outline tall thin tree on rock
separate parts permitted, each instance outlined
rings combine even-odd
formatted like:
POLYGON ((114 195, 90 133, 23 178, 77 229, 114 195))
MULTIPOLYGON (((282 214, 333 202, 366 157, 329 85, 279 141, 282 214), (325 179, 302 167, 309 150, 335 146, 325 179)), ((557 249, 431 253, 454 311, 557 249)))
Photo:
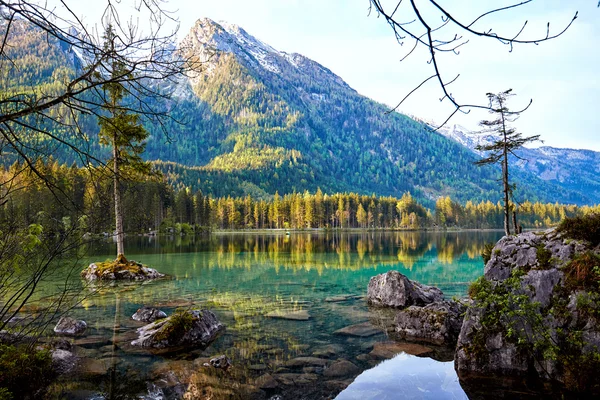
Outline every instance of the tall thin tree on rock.
MULTIPOLYGON (((513 96, 512 89, 507 90, 496 94, 492 93, 487 93, 489 104, 489 112, 496 117, 492 120, 484 120, 479 123, 484 128, 484 132, 494 132, 497 136, 497 140, 489 144, 485 144, 476 146, 476 150, 485 152, 485 157, 475 162, 476 165, 496 164, 497 163, 501 164, 502 168, 503 199, 504 203, 504 229, 506 235, 510 235, 510 221, 511 205, 510 200, 514 186, 510 184, 508 167, 510 154, 519 159, 521 158, 514 151, 528 143, 540 140, 538 135, 524 137, 514 128, 510 126, 529 105, 525 109, 518 111, 509 111, 507 104, 508 99, 513 96)), ((514 230, 517 231, 516 225, 514 230)))
POLYGON ((118 37, 110 24, 109 24, 105 33, 105 49, 108 61, 105 72, 116 78, 103 85, 104 95, 104 102, 103 107, 105 114, 99 117, 100 132, 99 137, 102 144, 112 147, 111 169, 114 187, 113 197, 115 209, 115 222, 117 249, 117 260, 124 258, 124 234, 123 213, 121 197, 121 185, 123 180, 135 177, 146 176, 151 173, 151 164, 142 160, 141 155, 146 147, 144 141, 149 134, 141 124, 139 114, 132 112, 130 108, 124 105, 125 96, 127 92, 120 80, 128 75, 133 76, 133 71, 127 68, 125 64, 116 57, 110 57, 118 52, 118 37))

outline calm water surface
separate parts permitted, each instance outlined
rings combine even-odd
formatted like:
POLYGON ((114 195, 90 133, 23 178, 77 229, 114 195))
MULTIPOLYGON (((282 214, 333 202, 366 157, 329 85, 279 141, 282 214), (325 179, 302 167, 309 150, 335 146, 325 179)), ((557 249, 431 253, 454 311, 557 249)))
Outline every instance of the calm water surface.
MULTIPOLYGON (((84 374, 65 388, 72 398, 91 398, 110 391, 150 391, 156 398, 176 396, 189 383, 199 391, 196 398, 244 398, 261 395, 257 388, 264 385, 265 373, 275 378, 276 386, 264 389, 265 399, 280 393, 283 399, 302 398, 332 398, 341 392, 339 399, 396 399, 398 378, 403 382, 403 398, 426 398, 465 398, 451 364, 451 352, 430 347, 392 342, 385 329, 391 315, 381 310, 368 308, 364 299, 369 278, 395 269, 414 280, 441 288, 447 297, 465 295, 469 283, 484 273, 480 253, 485 243, 498 241, 503 232, 470 232, 448 233, 409 232, 387 233, 368 233, 216 234, 203 238, 161 238, 133 237, 126 240, 127 256, 170 275, 171 279, 132 285, 121 284, 90 294, 72 314, 85 320, 89 327, 86 337, 75 340, 76 351, 85 357, 84 374), (143 305, 158 307, 169 314, 178 308, 199 307, 212 309, 228 328, 208 349, 169 355, 151 354, 128 345, 140 325, 129 317, 143 305), (351 361, 358 369, 345 375, 327 376, 321 364, 305 357, 327 358, 328 365, 340 359, 351 361), (366 321, 384 331, 367 337, 337 335, 336 330, 366 321), (225 353, 235 366, 227 373, 201 366, 208 358, 225 353), (310 319, 303 321, 268 318, 267 314, 277 311, 282 314, 301 310, 308 312, 310 319), (366 371, 397 354, 401 355, 372 370, 366 371), (376 385, 361 382, 372 382, 368 376, 377 376, 376 385), (360 371, 365 371, 346 389, 360 371), (144 387, 149 379, 156 385, 144 387), (394 368, 382 369, 395 361, 394 368), (417 359, 407 353, 421 355, 417 359)), ((115 246, 109 242, 99 242, 90 247, 82 264, 114 258, 115 246)))

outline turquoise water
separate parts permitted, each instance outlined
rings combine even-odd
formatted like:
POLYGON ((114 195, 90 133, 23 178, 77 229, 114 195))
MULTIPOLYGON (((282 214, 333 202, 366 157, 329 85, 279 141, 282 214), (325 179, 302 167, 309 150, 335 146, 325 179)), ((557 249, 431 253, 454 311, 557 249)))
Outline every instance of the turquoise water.
MULTIPOLYGON (((86 336, 75 340, 76 351, 90 360, 83 373, 69 385, 70 396, 89 399, 93 394, 115 389, 115 376, 158 384, 149 390, 168 397, 187 384, 211 388, 218 398, 267 398, 278 393, 287 398, 331 398, 338 394, 362 371, 368 370, 397 353, 415 353, 429 361, 428 370, 439 368, 445 378, 449 373, 458 382, 446 363, 433 360, 451 361, 451 352, 430 347, 393 344, 393 335, 386 330, 393 315, 381 309, 369 309, 364 298, 369 279, 373 276, 394 269, 421 283, 438 286, 448 297, 465 295, 469 283, 484 273, 480 252, 486 242, 495 242, 502 236, 502 232, 469 232, 447 233, 408 232, 388 233, 370 233, 214 234, 207 238, 167 238, 133 237, 126 241, 127 256, 170 275, 171 279, 90 290, 86 299, 69 314, 87 321, 89 328, 86 336), (143 305, 157 307, 169 314, 179 308, 210 308, 228 328, 208 349, 167 355, 152 354, 129 346, 139 325, 129 317, 143 305), (325 359, 328 367, 339 359, 351 362, 357 369, 345 375, 326 376, 323 366, 306 357, 325 359), (232 361, 234 367, 225 374, 202 367, 203 360, 225 353, 232 361), (333 334, 339 329, 367 321, 380 332, 366 337, 333 334), (309 320, 292 320, 269 318, 267 314, 299 312, 309 315, 309 320), (261 381, 267 373, 276 380, 276 387, 259 390, 261 381)), ((114 243, 98 242, 90 246, 81 266, 114 257, 114 243)), ((128 384, 130 390, 137 386, 128 384)))

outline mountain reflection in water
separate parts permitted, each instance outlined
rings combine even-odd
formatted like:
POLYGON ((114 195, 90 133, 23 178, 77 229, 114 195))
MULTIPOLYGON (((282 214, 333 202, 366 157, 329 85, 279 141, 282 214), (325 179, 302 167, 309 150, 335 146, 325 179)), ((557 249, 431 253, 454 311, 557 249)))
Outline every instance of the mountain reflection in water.
POLYGON ((461 387, 452 362, 441 362, 428 358, 423 358, 402 353, 389 360, 384 361, 373 368, 365 371, 360 375, 344 390, 337 396, 335 400, 382 400, 405 399, 433 399, 437 400, 450 399, 467 399, 467 396, 461 387))

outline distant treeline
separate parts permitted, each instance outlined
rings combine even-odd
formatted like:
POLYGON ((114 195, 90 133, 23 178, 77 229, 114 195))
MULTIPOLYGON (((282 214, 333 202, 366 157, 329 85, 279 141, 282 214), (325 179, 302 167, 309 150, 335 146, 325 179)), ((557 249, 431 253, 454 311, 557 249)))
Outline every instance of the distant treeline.
MULTIPOLYGON (((174 188, 159 178, 150 178, 146 181, 124 184, 123 199, 126 231, 132 233, 153 231, 190 233, 210 229, 277 229, 346 228, 387 229, 458 228, 489 229, 502 227, 502 207, 499 203, 485 202, 460 204, 448 197, 438 197, 433 210, 426 209, 407 192, 401 198, 369 196, 352 193, 325 194, 321 191, 275 195, 269 200, 256 200, 249 196, 238 198, 229 197, 213 198, 204 195, 199 191, 193 193, 186 187, 174 188)), ((38 162, 33 170, 16 164, 0 172, 4 190, 10 189, 10 196, 4 196, 0 212, 1 222, 11 222, 26 226, 35 223, 42 225, 46 232, 60 233, 75 227, 90 233, 111 232, 114 228, 114 212, 112 202, 113 187, 110 176, 101 169, 91 169, 62 165, 52 161, 47 163, 38 162)), ((583 206, 524 202, 516 206, 518 223, 524 228, 540 228, 554 225, 564 218, 600 210, 600 206, 583 206)))

